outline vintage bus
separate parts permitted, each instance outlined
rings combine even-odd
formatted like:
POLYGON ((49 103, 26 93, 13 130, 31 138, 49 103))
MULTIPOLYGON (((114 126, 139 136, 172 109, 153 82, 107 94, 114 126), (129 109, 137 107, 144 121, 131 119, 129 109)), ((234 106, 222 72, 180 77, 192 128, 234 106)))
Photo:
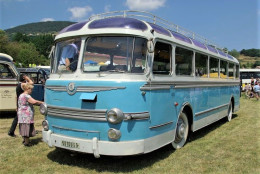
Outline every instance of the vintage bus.
POLYGON ((16 87, 18 83, 18 74, 19 74, 14 64, 13 63, 13 58, 10 56, 6 54, 2 53, 0 53, 0 112, 3 111, 16 111, 17 106, 16 105, 16 87))
POLYGON ((184 146, 191 131, 196 131, 212 123, 225 117, 230 121, 233 112, 239 110, 239 62, 233 57, 227 54, 222 50, 217 48, 194 33, 189 33, 180 27, 146 12, 126 11, 119 11, 102 14, 92 17, 87 21, 74 24, 63 29, 55 38, 55 46, 51 55, 51 74, 45 85, 45 104, 40 106, 40 112, 46 116, 43 122, 43 140, 51 147, 56 147, 74 151, 94 154, 95 158, 101 155, 122 156, 148 153, 170 143, 176 150, 184 146), (68 45, 79 52, 78 56, 70 55, 69 62, 77 66, 73 68, 68 64, 64 65, 61 60, 67 57, 68 45))
POLYGON ((246 90, 245 89, 245 84, 248 83, 246 84, 251 84, 252 77, 253 78, 255 83, 256 79, 260 79, 260 69, 240 69, 240 76, 242 88, 242 91, 246 90))

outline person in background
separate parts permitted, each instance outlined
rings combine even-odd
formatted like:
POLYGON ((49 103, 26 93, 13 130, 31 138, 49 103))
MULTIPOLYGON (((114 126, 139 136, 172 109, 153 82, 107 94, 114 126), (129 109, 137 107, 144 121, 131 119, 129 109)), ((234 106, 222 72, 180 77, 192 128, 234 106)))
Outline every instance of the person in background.
POLYGON ((245 83, 245 93, 248 98, 250 96, 251 88, 249 84, 247 83, 245 83))
POLYGON ((75 71, 76 69, 74 64, 77 64, 78 54, 79 56, 80 44, 82 42, 78 41, 76 41, 64 47, 62 51, 61 60, 59 61, 59 65, 58 69, 61 70, 70 70, 75 71), (72 63, 75 67, 72 68, 71 65, 72 63))
POLYGON ((31 94, 33 89, 33 85, 27 83, 27 84, 24 85, 24 92, 19 96, 18 103, 18 109, 17 113, 18 117, 19 129, 20 134, 23 138, 23 142, 24 146, 31 146, 30 141, 29 143, 29 138, 35 136, 36 132, 35 133, 34 122, 34 110, 33 105, 39 105, 43 103, 44 102, 33 99, 30 95, 31 94))
MULTIPOLYGON (((33 81, 27 76, 24 74, 20 74, 19 79, 19 83, 16 88, 17 103, 17 107, 16 112, 18 109, 18 99, 21 93, 22 94, 25 91, 23 90, 25 85, 25 84, 29 83, 27 84, 33 85, 33 81)), ((13 120, 12 124, 8 133, 9 136, 13 137, 17 136, 14 133, 18 122, 18 118, 17 113, 13 120)))
POLYGON ((253 89, 254 95, 255 96, 257 100, 259 100, 260 92, 260 85, 259 87, 260 83, 259 85, 258 82, 256 82, 253 89))

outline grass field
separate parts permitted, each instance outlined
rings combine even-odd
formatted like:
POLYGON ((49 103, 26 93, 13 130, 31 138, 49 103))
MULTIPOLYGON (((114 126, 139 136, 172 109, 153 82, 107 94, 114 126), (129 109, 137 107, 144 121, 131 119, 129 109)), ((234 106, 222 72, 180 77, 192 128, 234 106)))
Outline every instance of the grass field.
MULTIPOLYGON (((237 113, 233 114, 233 121, 227 122, 223 119, 197 132, 193 133, 188 143, 182 149, 175 151, 168 146, 162 148, 148 154, 136 156, 120 157, 101 156, 98 160, 93 155, 87 154, 74 154, 70 152, 48 147, 46 144, 41 141, 41 122, 44 117, 39 114, 37 106, 36 108, 37 112, 35 118, 36 124, 36 128, 39 132, 36 137, 32 138, 32 142, 34 146, 27 148, 22 145, 22 138, 19 136, 15 138, 8 137, 7 133, 13 119, 1 115, 0 122, 0 173, 72 173, 159 173, 225 173, 244 173, 255 174, 260 173, 260 100, 252 99, 246 99, 242 95, 240 109, 237 113)), ((18 136, 18 129, 16 133, 18 136)))

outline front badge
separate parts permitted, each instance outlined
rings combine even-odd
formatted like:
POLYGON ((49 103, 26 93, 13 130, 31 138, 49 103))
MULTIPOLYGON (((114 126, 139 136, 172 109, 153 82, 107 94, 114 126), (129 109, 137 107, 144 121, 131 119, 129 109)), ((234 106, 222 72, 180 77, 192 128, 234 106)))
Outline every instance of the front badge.
POLYGON ((77 92, 76 91, 75 83, 69 83, 67 87, 67 92, 69 95, 73 95, 77 92))

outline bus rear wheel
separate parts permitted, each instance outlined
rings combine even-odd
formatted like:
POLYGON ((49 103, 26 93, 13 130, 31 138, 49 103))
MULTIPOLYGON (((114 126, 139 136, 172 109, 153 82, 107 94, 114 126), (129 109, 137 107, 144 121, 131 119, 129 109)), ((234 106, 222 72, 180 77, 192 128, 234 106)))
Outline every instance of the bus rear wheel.
POLYGON ((189 123, 187 115, 185 112, 182 112, 179 117, 177 124, 176 130, 175 139, 172 143, 173 148, 175 149, 179 149, 184 146, 187 140, 189 131, 189 123))

